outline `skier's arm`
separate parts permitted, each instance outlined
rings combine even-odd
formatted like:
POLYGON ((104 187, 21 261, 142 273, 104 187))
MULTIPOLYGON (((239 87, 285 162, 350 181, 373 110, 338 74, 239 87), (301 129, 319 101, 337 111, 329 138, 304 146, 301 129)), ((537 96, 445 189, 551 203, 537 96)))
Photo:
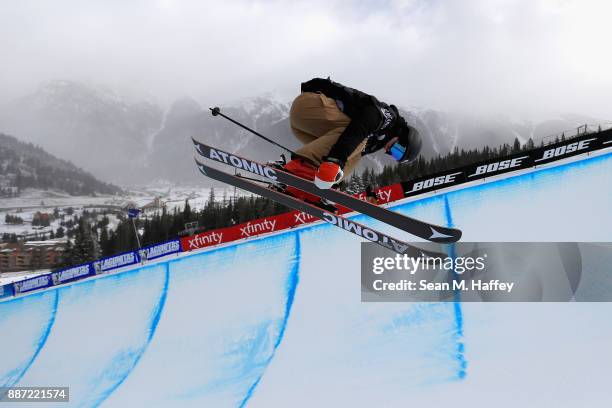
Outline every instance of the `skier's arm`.
POLYGON ((347 159, 365 138, 377 129, 380 123, 380 114, 377 108, 373 106, 365 106, 357 112, 330 151, 327 157, 340 161, 343 166, 347 159))

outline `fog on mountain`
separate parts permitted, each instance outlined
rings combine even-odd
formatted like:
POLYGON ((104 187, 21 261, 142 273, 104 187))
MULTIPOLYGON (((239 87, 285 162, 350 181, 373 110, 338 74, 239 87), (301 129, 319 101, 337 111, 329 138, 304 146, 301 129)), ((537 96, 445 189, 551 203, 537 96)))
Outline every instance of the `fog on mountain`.
MULTIPOLYGON (((51 81, 42 85, 33 93, 13 101, 0 110, 0 131, 13 135, 22 141, 35 143, 60 158, 69 160, 102 180, 122 185, 146 184, 158 181, 169 181, 175 183, 210 183, 200 177, 193 163, 192 137, 241 155, 264 161, 277 159, 282 151, 229 122, 211 116, 207 106, 201 106, 195 99, 186 98, 175 101, 167 111, 151 101, 130 101, 107 89, 72 81, 51 81)), ((516 137, 523 144, 530 138, 537 138, 571 129, 583 124, 602 122, 597 119, 575 114, 560 115, 538 120, 508 117, 501 115, 484 117, 456 114, 429 109, 399 109, 408 121, 418 128, 424 136, 423 154, 425 158, 448 153, 457 147, 467 149, 511 143, 516 137)), ((222 105, 224 113, 290 148, 297 148, 299 143, 292 134, 288 122, 290 101, 282 102, 272 95, 264 95, 222 105)), ((379 169, 392 161, 383 154, 367 156, 360 166, 379 169)))

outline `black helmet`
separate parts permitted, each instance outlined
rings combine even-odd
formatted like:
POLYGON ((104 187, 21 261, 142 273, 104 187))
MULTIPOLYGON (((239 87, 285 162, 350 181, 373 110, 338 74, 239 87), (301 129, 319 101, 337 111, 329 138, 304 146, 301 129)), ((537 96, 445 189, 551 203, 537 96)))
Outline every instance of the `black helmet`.
MULTIPOLYGON (((389 134, 392 137, 399 137, 398 141, 391 147, 387 153, 393 156, 395 160, 401 163, 406 163, 414 161, 420 153, 422 148, 422 139, 417 129, 407 124, 404 118, 397 114, 396 124, 390 129, 389 134)), ((397 108, 392 105, 394 109, 397 113, 397 108)))

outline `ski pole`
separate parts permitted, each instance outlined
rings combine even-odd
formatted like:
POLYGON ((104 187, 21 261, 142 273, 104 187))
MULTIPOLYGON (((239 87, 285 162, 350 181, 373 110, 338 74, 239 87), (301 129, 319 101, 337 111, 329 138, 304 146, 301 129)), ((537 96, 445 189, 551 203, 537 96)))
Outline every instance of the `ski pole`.
POLYGON ((219 107, 212 108, 208 108, 211 110, 212 116, 220 116, 241 127, 246 130, 267 141, 279 147, 292 154, 292 155, 296 155, 296 153, 284 146, 270 139, 256 131, 229 117, 225 115, 221 112, 219 107))

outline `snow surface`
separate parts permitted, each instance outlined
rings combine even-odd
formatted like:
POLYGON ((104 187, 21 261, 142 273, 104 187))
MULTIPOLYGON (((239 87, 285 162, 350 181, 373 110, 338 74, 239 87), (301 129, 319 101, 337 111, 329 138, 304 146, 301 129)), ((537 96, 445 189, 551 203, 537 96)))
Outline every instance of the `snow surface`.
MULTIPOLYGON (((71 387, 70 406, 225 407, 316 407, 320 406, 387 407, 424 406, 495 407, 608 407, 612 401, 609 378, 612 304, 605 303, 548 303, 544 304, 476 303, 360 303, 359 240, 325 223, 186 256, 0 303, 0 350, 11 350, 0 359, 0 386, 53 384, 71 387)), ((612 237, 612 155, 607 155, 395 206, 395 210, 438 223, 463 227, 465 241, 610 241, 612 237)), ((361 215, 355 219, 397 235, 397 231, 361 215)))

